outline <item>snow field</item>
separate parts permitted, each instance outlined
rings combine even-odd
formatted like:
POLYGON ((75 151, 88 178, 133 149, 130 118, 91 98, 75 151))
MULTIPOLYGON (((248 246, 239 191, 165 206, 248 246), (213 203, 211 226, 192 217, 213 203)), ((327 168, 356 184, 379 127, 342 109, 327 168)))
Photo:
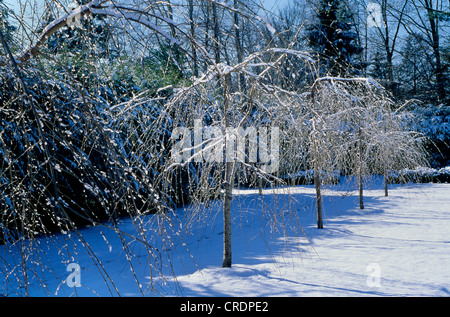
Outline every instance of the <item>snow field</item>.
MULTIPOLYGON (((144 216, 141 225, 153 239, 150 243, 161 252, 158 257, 149 259, 143 245, 125 235, 126 249, 113 230, 90 227, 79 231, 101 265, 100 270, 74 233, 41 239, 33 244, 29 257, 28 291, 31 296, 110 296, 119 293, 123 296, 290 296, 450 296, 450 191, 450 184, 415 184, 391 186, 388 198, 384 196, 380 179, 375 179, 365 191, 365 210, 359 210, 355 184, 345 181, 338 185, 330 185, 324 192, 324 229, 316 230, 314 187, 302 186, 265 190, 261 197, 256 189, 235 190, 232 205, 233 229, 232 234, 233 268, 222 268, 222 234, 221 203, 212 204, 208 207, 179 209, 177 213, 180 223, 158 221, 158 227, 154 216, 144 216), (80 265, 81 287, 69 287, 66 281, 71 271, 65 270, 71 261, 80 265), (153 267, 165 272, 164 279, 150 270, 149 261, 153 267), (194 213, 189 227, 185 222, 194 213)), ((0 292, 13 297, 18 288, 24 292, 24 286, 16 282, 15 275, 22 276, 19 268, 1 279, 0 292)), ((18 263, 18 258, 13 251, 7 252, 2 245, 1 254, 6 263, 18 263)), ((124 219, 119 226, 123 232, 132 234, 138 224, 124 219)))
MULTIPOLYGON (((325 195, 325 230, 316 230, 313 212, 306 211, 302 220, 307 238, 303 236, 280 237, 276 243, 270 243, 273 257, 253 254, 243 248, 239 242, 234 242, 234 251, 235 264, 231 270, 227 271, 217 266, 208 267, 193 274, 178 277, 178 281, 184 288, 184 294, 192 296, 448 296, 450 292, 450 280, 449 227, 450 223, 449 184, 419 184, 421 185, 395 186, 387 198, 381 189, 365 191, 366 209, 358 210, 356 192, 328 190, 325 195), (243 255, 236 261, 237 253, 243 255)), ((291 190, 293 195, 307 195, 312 192, 312 188, 297 187, 291 190)))

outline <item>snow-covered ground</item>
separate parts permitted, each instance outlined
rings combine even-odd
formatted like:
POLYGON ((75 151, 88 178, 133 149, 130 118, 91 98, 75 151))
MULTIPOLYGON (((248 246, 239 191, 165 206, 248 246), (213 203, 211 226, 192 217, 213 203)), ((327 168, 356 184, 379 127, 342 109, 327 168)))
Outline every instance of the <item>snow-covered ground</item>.
MULTIPOLYGON (((219 203, 203 208, 186 233, 174 234, 180 228, 188 228, 166 223, 165 230, 170 239, 157 242, 159 249, 165 245, 169 253, 162 252, 160 262, 152 260, 153 267, 160 267, 167 273, 166 280, 155 275, 151 278, 145 249, 125 236, 130 253, 137 255, 132 261, 133 271, 129 266, 121 243, 116 234, 103 228, 103 235, 99 234, 99 228, 88 228, 79 231, 106 271, 99 270, 81 245, 66 247, 68 234, 45 239, 33 244, 33 252, 28 259, 30 270, 36 273, 27 275, 29 295, 88 296, 117 294, 114 287, 124 296, 140 296, 139 284, 144 295, 195 296, 450 296, 450 184, 424 184, 394 185, 390 187, 389 197, 385 197, 378 178, 365 189, 365 209, 360 211, 354 184, 348 181, 328 187, 324 194, 324 229, 318 230, 315 226, 315 195, 313 186, 302 186, 263 191, 265 195, 259 196, 256 190, 236 190, 233 202, 233 229, 232 234, 233 268, 222 268, 222 223, 219 203), (67 271, 67 264, 72 261, 81 267, 79 276, 82 287, 69 287, 65 281, 72 271, 67 271), (61 264, 65 253, 69 254, 69 260, 61 264), (151 292, 152 284, 158 292, 151 292)), ((17 269, 6 278, 1 270, 0 293, 14 295, 17 284, 14 277, 20 277, 20 259, 1 247, 1 259, 15 262, 17 269)), ((147 216, 142 224, 154 238, 158 234, 151 216, 147 216)), ((121 227, 125 232, 131 232, 136 225, 127 220, 122 222, 121 227)), ((182 220, 193 211, 179 209, 178 218, 182 220)), ((76 281, 72 275, 69 280, 76 281)), ((73 241, 78 239, 72 234, 73 241)), ((19 289, 24 292, 23 284, 19 289)))

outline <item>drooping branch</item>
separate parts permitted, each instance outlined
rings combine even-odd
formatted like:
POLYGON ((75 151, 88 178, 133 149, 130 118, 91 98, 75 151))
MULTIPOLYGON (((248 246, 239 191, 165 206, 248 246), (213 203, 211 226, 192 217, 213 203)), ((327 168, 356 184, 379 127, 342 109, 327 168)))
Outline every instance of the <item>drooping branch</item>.
MULTIPOLYGON (((53 34, 62 28, 70 24, 70 21, 75 18, 80 19, 87 15, 93 14, 102 15, 118 19, 123 19, 139 23, 161 35, 170 41, 170 45, 180 45, 181 43, 154 23, 152 23, 148 16, 152 16, 145 10, 139 10, 122 6, 116 6, 112 4, 108 6, 101 6, 111 0, 94 0, 85 5, 82 5, 74 10, 54 20, 43 29, 37 41, 31 44, 21 52, 15 55, 14 58, 17 63, 23 63, 27 61, 31 58, 39 54, 41 49, 53 34)), ((170 25, 176 27, 176 24, 172 20, 160 17, 160 18, 170 25)), ((0 65, 3 65, 7 63, 7 59, 0 59, 0 65)))
POLYGON ((375 80, 370 78, 360 77, 362 78, 352 78, 334 77, 327 76, 323 77, 317 78, 311 88, 311 97, 313 101, 314 101, 317 88, 321 83, 327 81, 332 83, 337 82, 357 83, 361 83, 364 84, 369 87, 372 86, 378 89, 383 90, 384 90, 382 86, 375 80))
MULTIPOLYGON (((32 57, 38 55, 41 49, 52 35, 60 29, 68 25, 72 19, 76 16, 80 18, 91 13, 91 9, 95 6, 98 6, 107 1, 108 0, 93 0, 87 4, 83 5, 72 11, 56 19, 49 24, 42 30, 41 34, 36 43, 32 44, 27 48, 14 56, 16 62, 20 63, 24 63, 32 57)), ((0 64, 4 64, 6 61, 1 60, 0 64)))
MULTIPOLYGON (((124 7, 119 8, 114 6, 110 6, 105 8, 92 7, 90 11, 94 14, 104 15, 117 18, 119 19, 124 18, 124 19, 137 22, 149 28, 158 33, 170 41, 170 45, 181 45, 181 42, 177 40, 159 27, 151 22, 146 16, 146 12, 133 9, 128 9, 124 7)), ((174 27, 176 26, 173 21, 169 19, 164 19, 167 23, 174 27)))

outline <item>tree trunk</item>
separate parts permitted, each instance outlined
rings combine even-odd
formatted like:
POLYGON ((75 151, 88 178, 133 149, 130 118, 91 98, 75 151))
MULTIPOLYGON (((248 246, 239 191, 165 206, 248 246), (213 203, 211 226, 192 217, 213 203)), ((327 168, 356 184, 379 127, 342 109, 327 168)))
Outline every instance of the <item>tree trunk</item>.
POLYGON ((225 165, 224 198, 223 211, 224 228, 223 239, 223 260, 222 267, 231 267, 232 263, 231 235, 231 207, 233 180, 232 181, 233 169, 233 162, 226 162, 225 165))
POLYGON ((198 75, 198 69, 197 52, 194 39, 195 39, 195 26, 193 14, 194 13, 194 9, 193 0, 189 0, 189 11, 190 29, 191 43, 192 59, 193 64, 192 68, 193 74, 196 78, 198 75))
POLYGON ((316 194, 316 198, 317 218, 317 228, 319 229, 323 229, 322 208, 321 184, 320 175, 319 176, 320 171, 316 166, 314 169, 314 182, 316 194))
POLYGON ((318 162, 318 156, 316 144, 316 143, 315 139, 313 144, 314 148, 314 182, 316 194, 316 198, 317 220, 317 228, 319 229, 323 229, 322 210, 322 204, 321 187, 320 170, 318 162))
MULTIPOLYGON (((237 10, 238 8, 238 1, 234 0, 234 9, 236 10, 234 13, 235 36, 235 42, 236 46, 237 58, 238 63, 242 63, 243 59, 243 55, 241 41, 239 22, 239 14, 237 10)), ((245 74, 241 72, 239 72, 239 85, 240 91, 244 91, 244 93, 246 89, 245 84, 245 74)))
MULTIPOLYGON (((229 146, 232 142, 227 142, 227 139, 225 139, 224 149, 225 157, 225 178, 223 183, 224 187, 223 217, 224 224, 223 241, 223 260, 222 267, 231 267, 232 263, 231 234, 231 207, 232 193, 234 174, 234 162, 230 162, 229 159, 227 145, 229 146)), ((227 75, 224 79, 223 89, 224 99, 224 121, 225 129, 227 129, 229 124, 228 120, 229 102, 229 87, 230 75, 227 75)))
POLYGON ((388 183, 387 174, 387 170, 385 167, 384 172, 384 187, 385 195, 387 198, 388 194, 388 183))
POLYGON ((359 205, 360 209, 364 209, 363 196, 363 181, 362 172, 360 168, 359 177, 359 205))
MULTIPOLYGON (((173 21, 173 10, 172 5, 170 1, 171 0, 167 0, 168 8, 168 15, 169 19, 173 21)), ((172 37, 176 38, 176 33, 175 26, 172 24, 170 24, 171 33, 172 37)))
POLYGON ((359 168, 359 194, 359 203, 360 209, 364 209, 363 196, 363 173, 362 169, 363 165, 362 152, 362 136, 361 127, 360 125, 358 130, 359 142, 359 168))
POLYGON ((387 84, 388 89, 395 94, 394 80, 393 59, 393 55, 395 51, 396 40, 397 40, 402 22, 401 23, 408 1, 404 1, 399 13, 397 20, 397 25, 394 29, 391 40, 390 35, 388 13, 387 6, 388 8, 388 0, 383 0, 381 3, 381 11, 384 28, 384 35, 381 31, 381 27, 378 28, 384 41, 385 50, 386 54, 386 67, 388 83, 387 84))
POLYGON ((389 29, 389 25, 387 17, 387 1, 383 1, 381 11, 382 9, 382 16, 385 30, 384 41, 385 50, 386 56, 386 63, 387 81, 388 79, 387 87, 392 93, 393 83, 393 65, 392 60, 393 54, 393 50, 391 50, 390 44, 389 29))
POLYGON ((431 6, 432 5, 431 1, 425 1, 428 16, 430 24, 430 29, 432 40, 432 45, 433 53, 435 58, 436 66, 436 77, 437 91, 440 102, 446 98, 445 85, 444 80, 445 82, 444 71, 441 64, 439 34, 436 15, 431 6))
POLYGON ((213 46, 214 44, 215 62, 217 64, 221 63, 220 62, 219 40, 219 25, 216 2, 215 4, 214 2, 212 3, 213 27, 214 41, 213 46))
MULTIPOLYGON (((211 11, 210 6, 210 1, 206 1, 205 5, 206 9, 206 16, 204 17, 205 23, 205 32, 204 30, 205 37, 204 41, 205 45, 205 49, 209 51, 209 41, 210 37, 209 33, 210 33, 211 22, 210 11, 211 11)), ((206 71, 208 67, 208 63, 205 63, 204 61, 203 66, 204 71, 206 71)))
POLYGON ((388 45, 386 47, 386 57, 387 61, 386 66, 388 83, 387 87, 393 94, 394 92, 394 85, 393 66, 392 58, 393 54, 388 45))
MULTIPOLYGON (((263 193, 263 191, 262 177, 261 177, 257 174, 259 173, 255 173, 256 180, 257 180, 258 193, 261 197, 263 193)), ((255 167, 258 167, 256 168, 261 169, 261 164, 259 163, 255 163, 255 167)))

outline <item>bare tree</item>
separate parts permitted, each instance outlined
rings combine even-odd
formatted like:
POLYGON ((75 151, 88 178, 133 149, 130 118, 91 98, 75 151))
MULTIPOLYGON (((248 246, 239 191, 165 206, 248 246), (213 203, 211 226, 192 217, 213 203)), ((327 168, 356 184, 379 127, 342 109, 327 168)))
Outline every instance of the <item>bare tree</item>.
MULTIPOLYGON (((256 138, 256 133, 250 132, 242 133, 243 129, 256 129, 261 122, 277 122, 275 118, 276 109, 280 107, 287 109, 284 98, 289 98, 289 93, 275 86, 263 84, 268 79, 269 71, 276 67, 287 54, 296 54, 302 58, 310 59, 307 53, 274 49, 270 49, 249 56, 241 63, 231 66, 219 64, 212 68, 190 86, 180 90, 168 104, 169 112, 173 114, 170 120, 179 124, 184 132, 187 123, 195 127, 195 119, 202 123, 208 121, 210 126, 201 128, 206 131, 213 129, 215 138, 203 140, 199 138, 200 144, 191 145, 190 132, 182 133, 187 136, 188 142, 182 141, 183 149, 177 149, 184 153, 181 161, 177 151, 172 153, 174 161, 170 162, 167 171, 187 165, 199 160, 202 162, 201 176, 197 176, 200 180, 198 195, 201 201, 217 197, 216 195, 205 196, 204 188, 222 183, 223 195, 224 242, 223 267, 231 267, 231 202, 236 166, 248 168, 250 173, 255 173, 261 178, 272 183, 281 182, 266 164, 279 164, 273 152, 276 148, 273 143, 278 141, 272 138, 271 151, 267 149, 268 144, 266 135, 267 129, 260 130, 259 142, 256 138), (248 95, 238 91, 229 91, 231 75, 237 75, 241 73, 246 74, 246 86, 249 87, 248 95), (221 92, 217 99, 211 100, 209 89, 214 89, 219 85, 221 92), (206 108, 210 107, 211 103, 218 103, 221 107, 215 107, 216 111, 208 114, 208 120, 205 119, 206 108), (266 61, 262 58, 270 52, 275 55, 275 61, 266 61), (258 167, 254 166, 257 150, 262 164, 258 167), (263 72, 254 73, 251 68, 264 66, 263 72), (184 111, 175 111, 180 104, 184 104, 184 111), (245 149, 246 134, 249 138, 249 148, 245 149), (214 174, 214 180, 202 176, 214 174), (269 151, 271 158, 267 161, 269 151)), ((195 130, 194 135, 199 132, 195 130)))
POLYGON ((439 16, 439 12, 443 12, 444 2, 439 0, 434 1, 432 0, 419 0, 412 3, 414 11, 407 16, 407 23, 405 23, 405 27, 410 34, 414 34, 416 31, 422 33, 427 40, 428 44, 432 50, 435 61, 435 67, 436 89, 439 100, 442 101, 446 98, 446 94, 445 87, 446 79, 444 75, 444 69, 441 58, 441 41, 440 37, 441 31, 449 28, 448 23, 441 23, 439 16))
MULTIPOLYGON (((164 249, 171 249, 167 244, 158 249, 158 241, 147 236, 143 223, 143 215, 154 212, 164 243, 173 243, 172 235, 164 225, 176 221, 167 214, 178 202, 177 186, 167 182, 165 168, 165 158, 171 123, 166 120, 174 109, 170 107, 182 101, 187 92, 206 87, 211 90, 201 97, 205 104, 211 106, 207 100, 218 88, 221 96, 216 101, 221 107, 213 105, 211 115, 217 119, 224 133, 235 122, 228 117, 236 111, 235 99, 243 97, 240 102, 253 105, 254 91, 248 97, 231 89, 231 74, 247 74, 245 69, 250 62, 259 58, 258 53, 233 67, 221 64, 218 3, 213 2, 213 23, 214 59, 210 56, 206 47, 199 42, 191 28, 186 30, 174 21, 177 5, 171 2, 130 5, 109 1, 93 0, 70 11, 64 8, 60 16, 41 28, 40 33, 34 30, 29 41, 23 41, 24 48, 13 56, 1 56, 0 65, 7 68, 12 62, 15 70, 24 67, 27 79, 36 78, 31 92, 19 93, 23 102, 17 102, 8 71, 2 71, 2 94, 6 107, 1 109, 1 115, 9 124, 7 129, 1 131, 1 156, 11 164, 2 166, 1 226, 3 243, 28 238, 31 245, 36 235, 73 230, 104 278, 112 294, 120 294, 107 270, 78 231, 76 223, 91 224, 115 233, 120 240, 139 291, 144 295, 147 290, 136 273, 132 259, 135 254, 131 245, 138 243, 146 250, 150 271, 164 278, 162 266, 154 264, 167 255, 164 249), (44 59, 64 68, 64 60, 49 54, 45 47, 51 37, 68 28, 77 28, 79 20, 86 19, 91 15, 105 16, 107 22, 116 21, 115 28, 123 27, 115 35, 131 39, 136 46, 126 52, 138 55, 139 49, 147 49, 148 38, 158 44, 167 41, 168 45, 184 49, 179 37, 199 54, 208 67, 208 72, 191 86, 175 93, 166 104, 162 93, 174 87, 163 87, 154 93, 147 90, 129 94, 125 101, 110 95, 108 84, 99 84, 94 94, 67 73, 48 81, 34 68, 25 69, 27 65, 40 65, 44 59), (137 232, 131 233, 120 230, 117 219, 121 216, 130 216, 137 232), (35 115, 30 117, 28 98, 34 103, 32 95, 40 97, 39 107, 32 111, 35 115), (42 131, 34 135, 29 134, 30 129, 42 131), (41 211, 29 214, 24 211, 37 209, 41 211), (47 159, 41 160, 45 151, 47 159), (103 221, 112 221, 111 225, 103 221)), ((218 179, 224 170, 225 178, 220 178, 224 191, 224 266, 231 266, 230 207, 234 175, 234 162, 226 162, 223 170, 207 169, 201 174, 209 185, 207 172, 213 172, 218 179)), ((27 259, 29 250, 24 244, 17 254, 22 258, 25 290, 27 295, 27 259)), ((237 12, 220 3, 221 8, 233 14, 237 12)), ((154 292, 157 288, 152 275, 150 290, 154 292)), ((210 193, 202 191, 201 195, 208 197, 210 193)), ((5 274, 11 276, 8 264, 5 274)), ((265 69, 261 77, 269 72, 265 69)), ((24 90, 28 86, 24 80, 24 90)))
MULTIPOLYGON (((368 17, 369 20, 372 17, 377 19, 373 21, 371 19, 371 28, 375 28, 377 36, 381 39, 383 50, 384 48, 384 57, 386 60, 386 67, 387 81, 386 86, 391 92, 394 88, 394 66, 393 62, 399 41, 402 29, 404 27, 405 15, 408 9, 409 0, 403 0, 399 2, 392 3, 384 0, 374 2, 377 6, 372 5, 374 11, 371 11, 371 16, 368 17), (379 7, 380 12, 377 11, 379 7)), ((367 40, 368 35, 366 31, 366 55, 368 51, 367 40)), ((366 20, 365 27, 368 28, 368 23, 366 20)))
MULTIPOLYGON (((322 122, 321 127, 314 123, 313 128, 320 131, 315 133, 325 145, 318 151, 315 147, 313 152, 320 153, 320 157, 325 159, 320 166, 327 166, 346 174, 350 173, 358 176, 359 202, 360 209, 364 209, 363 194, 363 178, 371 172, 385 174, 388 166, 395 168, 402 166, 408 166, 424 164, 426 156, 423 146, 423 138, 418 134, 410 129, 403 118, 405 113, 395 109, 394 104, 384 89, 375 81, 365 78, 342 78, 324 77, 316 80, 312 91, 315 108, 312 112, 315 117, 315 122, 322 122)), ((317 195, 320 199, 320 187, 316 184, 317 195)), ((313 156, 315 165, 317 160, 316 156, 313 156)), ((318 208, 317 214, 322 213, 318 208)), ((318 142, 316 136, 314 143, 318 142)))

